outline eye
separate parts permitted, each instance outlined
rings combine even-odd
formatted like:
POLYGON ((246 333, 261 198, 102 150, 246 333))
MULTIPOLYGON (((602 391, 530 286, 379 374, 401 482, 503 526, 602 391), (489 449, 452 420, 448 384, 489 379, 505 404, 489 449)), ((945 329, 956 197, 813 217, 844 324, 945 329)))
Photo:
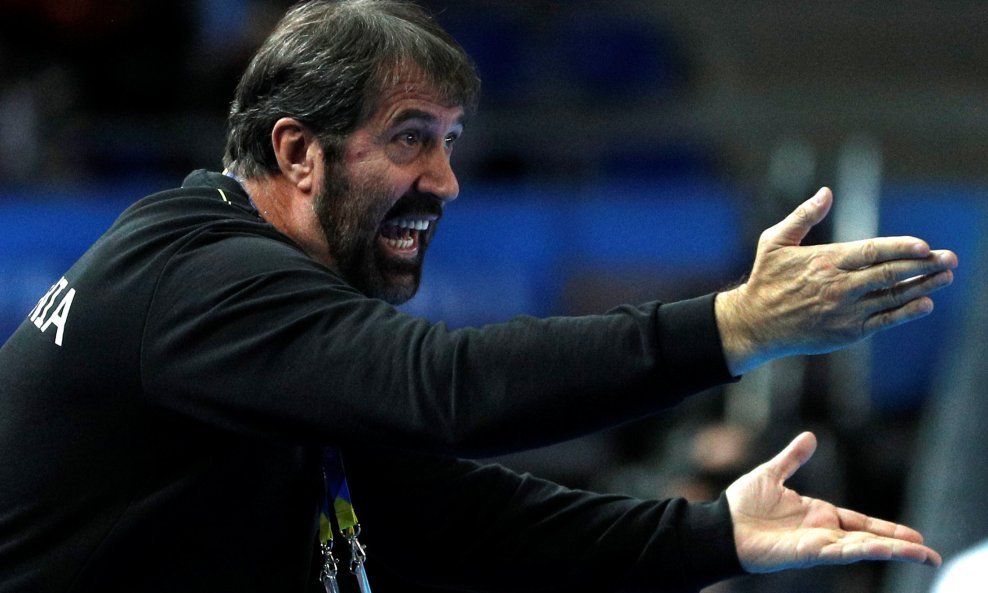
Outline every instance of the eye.
POLYGON ((412 130, 400 132, 396 137, 396 140, 408 146, 416 146, 421 143, 421 134, 417 131, 412 130))
POLYGON ((451 149, 453 145, 459 137, 459 134, 452 133, 448 135, 442 140, 444 145, 447 150, 451 149))

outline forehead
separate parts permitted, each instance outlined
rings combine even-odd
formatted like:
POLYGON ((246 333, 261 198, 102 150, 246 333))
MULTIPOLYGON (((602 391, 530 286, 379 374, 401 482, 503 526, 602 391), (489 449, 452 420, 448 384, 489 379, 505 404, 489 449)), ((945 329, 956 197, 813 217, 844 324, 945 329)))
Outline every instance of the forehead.
POLYGON ((429 117, 415 119, 432 119, 447 126, 463 122, 465 111, 462 105, 452 103, 437 90, 436 85, 418 71, 412 71, 390 82, 378 95, 374 109, 365 120, 367 124, 381 126, 394 125, 417 115, 429 117))

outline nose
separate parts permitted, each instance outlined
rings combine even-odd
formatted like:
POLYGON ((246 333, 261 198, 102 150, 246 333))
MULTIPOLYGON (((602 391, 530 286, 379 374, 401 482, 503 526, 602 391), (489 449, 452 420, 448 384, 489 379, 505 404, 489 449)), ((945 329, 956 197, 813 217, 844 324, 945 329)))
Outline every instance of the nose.
POLYGON ((458 196, 459 190, 458 181, 452 167, 449 154, 441 150, 431 152, 417 181, 417 188, 419 192, 435 195, 445 202, 454 200, 458 196))

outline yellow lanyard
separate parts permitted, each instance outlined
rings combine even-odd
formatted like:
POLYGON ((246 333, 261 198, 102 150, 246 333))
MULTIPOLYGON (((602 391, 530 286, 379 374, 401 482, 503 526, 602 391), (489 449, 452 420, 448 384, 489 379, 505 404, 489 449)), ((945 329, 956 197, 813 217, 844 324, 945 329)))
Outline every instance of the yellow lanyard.
POLYGON ((338 449, 326 447, 324 451, 324 461, 323 466, 326 489, 326 495, 319 521, 319 540, 324 559, 321 579, 327 593, 339 593, 337 578, 337 562, 332 553, 333 543, 333 529, 332 522, 334 518, 337 529, 350 545, 351 556, 350 571, 356 577, 361 593, 371 593, 370 587, 364 566, 366 559, 366 551, 358 540, 360 526, 353 508, 342 460, 338 449), (333 510, 331 518, 330 506, 333 510))

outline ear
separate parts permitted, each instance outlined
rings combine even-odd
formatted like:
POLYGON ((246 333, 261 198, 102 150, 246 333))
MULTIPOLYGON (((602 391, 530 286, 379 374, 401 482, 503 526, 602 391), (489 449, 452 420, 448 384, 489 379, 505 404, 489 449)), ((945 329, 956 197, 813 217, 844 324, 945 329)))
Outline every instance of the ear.
POLYGON ((285 179, 304 193, 309 194, 319 187, 323 164, 323 152, 317 138, 304 124, 294 118, 280 118, 274 125, 271 136, 273 149, 281 172, 285 179))

